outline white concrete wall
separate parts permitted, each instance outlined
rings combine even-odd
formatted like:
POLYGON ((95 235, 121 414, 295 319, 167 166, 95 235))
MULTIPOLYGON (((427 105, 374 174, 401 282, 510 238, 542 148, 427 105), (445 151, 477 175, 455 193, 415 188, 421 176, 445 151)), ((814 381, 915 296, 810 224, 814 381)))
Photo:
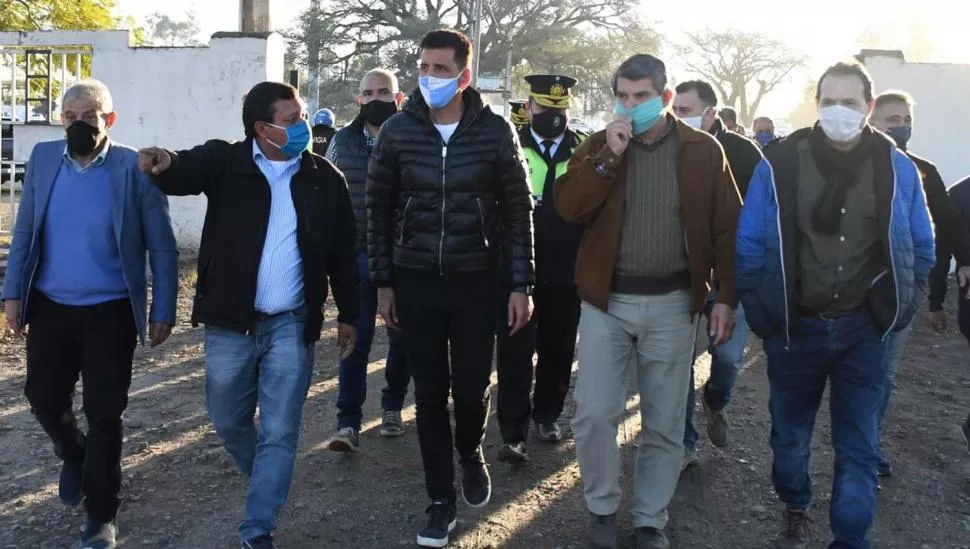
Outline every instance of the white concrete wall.
MULTIPOLYGON (((187 148, 215 138, 232 140, 244 137, 241 116, 243 98, 252 86, 266 80, 280 81, 284 79, 284 45, 281 35, 242 35, 238 33, 216 33, 208 46, 189 48, 130 48, 128 31, 51 31, 26 33, 0 32, 0 45, 35 46, 55 46, 69 44, 84 44, 93 46, 92 76, 105 83, 112 92, 118 120, 111 132, 112 139, 133 147, 157 145, 172 149, 187 148)), ((204 197, 173 198, 169 199, 173 223, 180 246, 192 249, 198 248, 206 204, 204 197)), ((15 159, 26 160, 35 142, 64 136, 61 126, 23 126, 15 127, 15 159)))
POLYGON ((888 53, 884 55, 869 55, 861 59, 872 74, 876 94, 889 89, 903 89, 915 98, 913 137, 908 148, 913 152, 935 163, 939 168, 945 182, 949 186, 970 175, 970 157, 966 141, 963 137, 970 126, 970 109, 963 108, 970 89, 970 65, 935 63, 911 63, 888 53))

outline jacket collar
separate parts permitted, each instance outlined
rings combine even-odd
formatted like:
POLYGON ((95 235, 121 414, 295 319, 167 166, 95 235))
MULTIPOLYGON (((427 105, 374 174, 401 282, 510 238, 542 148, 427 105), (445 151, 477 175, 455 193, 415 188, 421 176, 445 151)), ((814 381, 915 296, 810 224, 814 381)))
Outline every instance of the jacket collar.
MULTIPOLYGON (((459 124, 459 128, 466 126, 476 119, 478 115, 487 109, 483 101, 480 93, 472 87, 468 87, 462 93, 462 100, 464 108, 459 124)), ((411 93, 403 106, 402 111, 410 114, 427 123, 433 123, 430 114, 430 109, 424 99, 419 89, 415 89, 411 93)))
MULTIPOLYGON (((255 162, 253 153, 254 147, 254 138, 251 137, 242 142, 237 142, 233 148, 230 167, 232 172, 239 175, 259 175, 261 174, 255 162)), ((301 165, 298 174, 311 173, 317 170, 318 166, 313 154, 309 151, 304 151, 301 155, 301 165)))

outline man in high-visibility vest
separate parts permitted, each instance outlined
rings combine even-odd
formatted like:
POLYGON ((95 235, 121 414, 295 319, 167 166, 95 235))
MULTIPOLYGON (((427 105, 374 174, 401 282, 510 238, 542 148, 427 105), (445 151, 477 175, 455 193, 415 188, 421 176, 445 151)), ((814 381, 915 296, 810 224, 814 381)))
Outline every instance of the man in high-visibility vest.
POLYGON ((498 379, 498 417, 504 444, 498 455, 500 461, 515 464, 528 460, 525 443, 529 429, 530 415, 536 426, 537 437, 544 442, 557 443, 564 437, 558 422, 569 387, 580 312, 580 301, 576 293, 574 278, 577 251, 584 226, 565 222, 554 208, 553 189, 555 179, 564 173, 572 153, 585 136, 567 128, 570 90, 577 82, 574 78, 558 75, 532 75, 525 78, 531 88, 526 107, 529 122, 519 130, 519 138, 530 173, 530 182, 534 203, 534 228, 536 271, 536 284, 533 297, 535 306, 532 320, 526 328, 510 337, 507 330, 499 327, 497 363, 498 379), (539 355, 535 370, 535 388, 533 402, 529 397, 533 376, 532 353, 539 355))
POLYGON ((521 100, 513 100, 508 102, 511 107, 510 120, 518 131, 521 131, 523 127, 529 124, 529 119, 526 107, 526 102, 521 100))

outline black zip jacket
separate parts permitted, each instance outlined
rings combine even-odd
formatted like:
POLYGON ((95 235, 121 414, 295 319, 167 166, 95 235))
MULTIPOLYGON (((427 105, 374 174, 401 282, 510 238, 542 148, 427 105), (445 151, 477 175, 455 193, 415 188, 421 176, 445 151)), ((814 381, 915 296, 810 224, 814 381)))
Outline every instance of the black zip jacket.
MULTIPOLYGON (((164 193, 177 196, 205 194, 208 202, 198 260, 198 278, 192 316, 193 325, 200 323, 245 333, 254 328, 257 318, 255 301, 258 272, 269 221, 271 194, 269 184, 254 162, 252 138, 241 142, 214 140, 188 150, 172 152, 172 166, 153 180, 164 193)), ((359 311, 354 217, 346 183, 338 170, 322 157, 304 151, 300 169, 293 177, 290 186, 297 217, 297 239, 302 259, 306 310, 305 341, 309 343, 319 339, 329 280, 338 310, 338 323, 355 326, 359 311)))
POLYGON ((764 158, 762 151, 755 141, 734 132, 725 129, 720 120, 716 120, 710 132, 722 146, 731 171, 743 201, 751 179, 757 166, 764 158))
POLYGON ((509 122, 483 105, 479 92, 469 88, 463 92, 464 111, 458 126, 446 146, 430 117, 429 109, 418 91, 412 93, 402 111, 387 121, 382 128, 370 160, 366 193, 369 267, 374 284, 379 287, 393 286, 394 268, 424 271, 441 274, 497 270, 501 247, 496 229, 500 224, 506 228, 505 239, 510 255, 513 291, 525 292, 534 282, 530 188, 517 136, 509 122))
POLYGON ((936 165, 908 152, 906 154, 913 160, 920 172, 929 211, 935 227, 937 250, 937 261, 929 278, 930 289, 928 303, 930 312, 942 311, 945 298, 951 257, 956 257, 957 267, 970 266, 970 200, 970 178, 955 184, 948 192, 936 165))

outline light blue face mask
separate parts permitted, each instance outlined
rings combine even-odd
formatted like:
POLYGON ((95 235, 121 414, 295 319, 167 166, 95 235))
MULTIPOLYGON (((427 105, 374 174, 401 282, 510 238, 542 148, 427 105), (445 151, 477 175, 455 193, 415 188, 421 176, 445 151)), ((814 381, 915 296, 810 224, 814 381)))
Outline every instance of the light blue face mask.
POLYGON ((439 109, 445 107, 455 96, 458 93, 460 74, 454 78, 450 79, 441 78, 428 75, 419 77, 419 89, 425 101, 431 109, 439 109))
POLYGON ((311 139, 311 131, 307 120, 302 120, 288 127, 279 126, 275 124, 267 123, 272 126, 285 131, 287 139, 283 145, 279 145, 267 139, 267 141, 278 148, 282 154, 291 159, 301 155, 303 151, 308 150, 311 139))
POLYGON ((615 108, 615 114, 631 119, 634 134, 638 135, 648 131, 659 120, 663 113, 663 100, 662 96, 658 96, 649 100, 629 108, 617 102, 615 108))

